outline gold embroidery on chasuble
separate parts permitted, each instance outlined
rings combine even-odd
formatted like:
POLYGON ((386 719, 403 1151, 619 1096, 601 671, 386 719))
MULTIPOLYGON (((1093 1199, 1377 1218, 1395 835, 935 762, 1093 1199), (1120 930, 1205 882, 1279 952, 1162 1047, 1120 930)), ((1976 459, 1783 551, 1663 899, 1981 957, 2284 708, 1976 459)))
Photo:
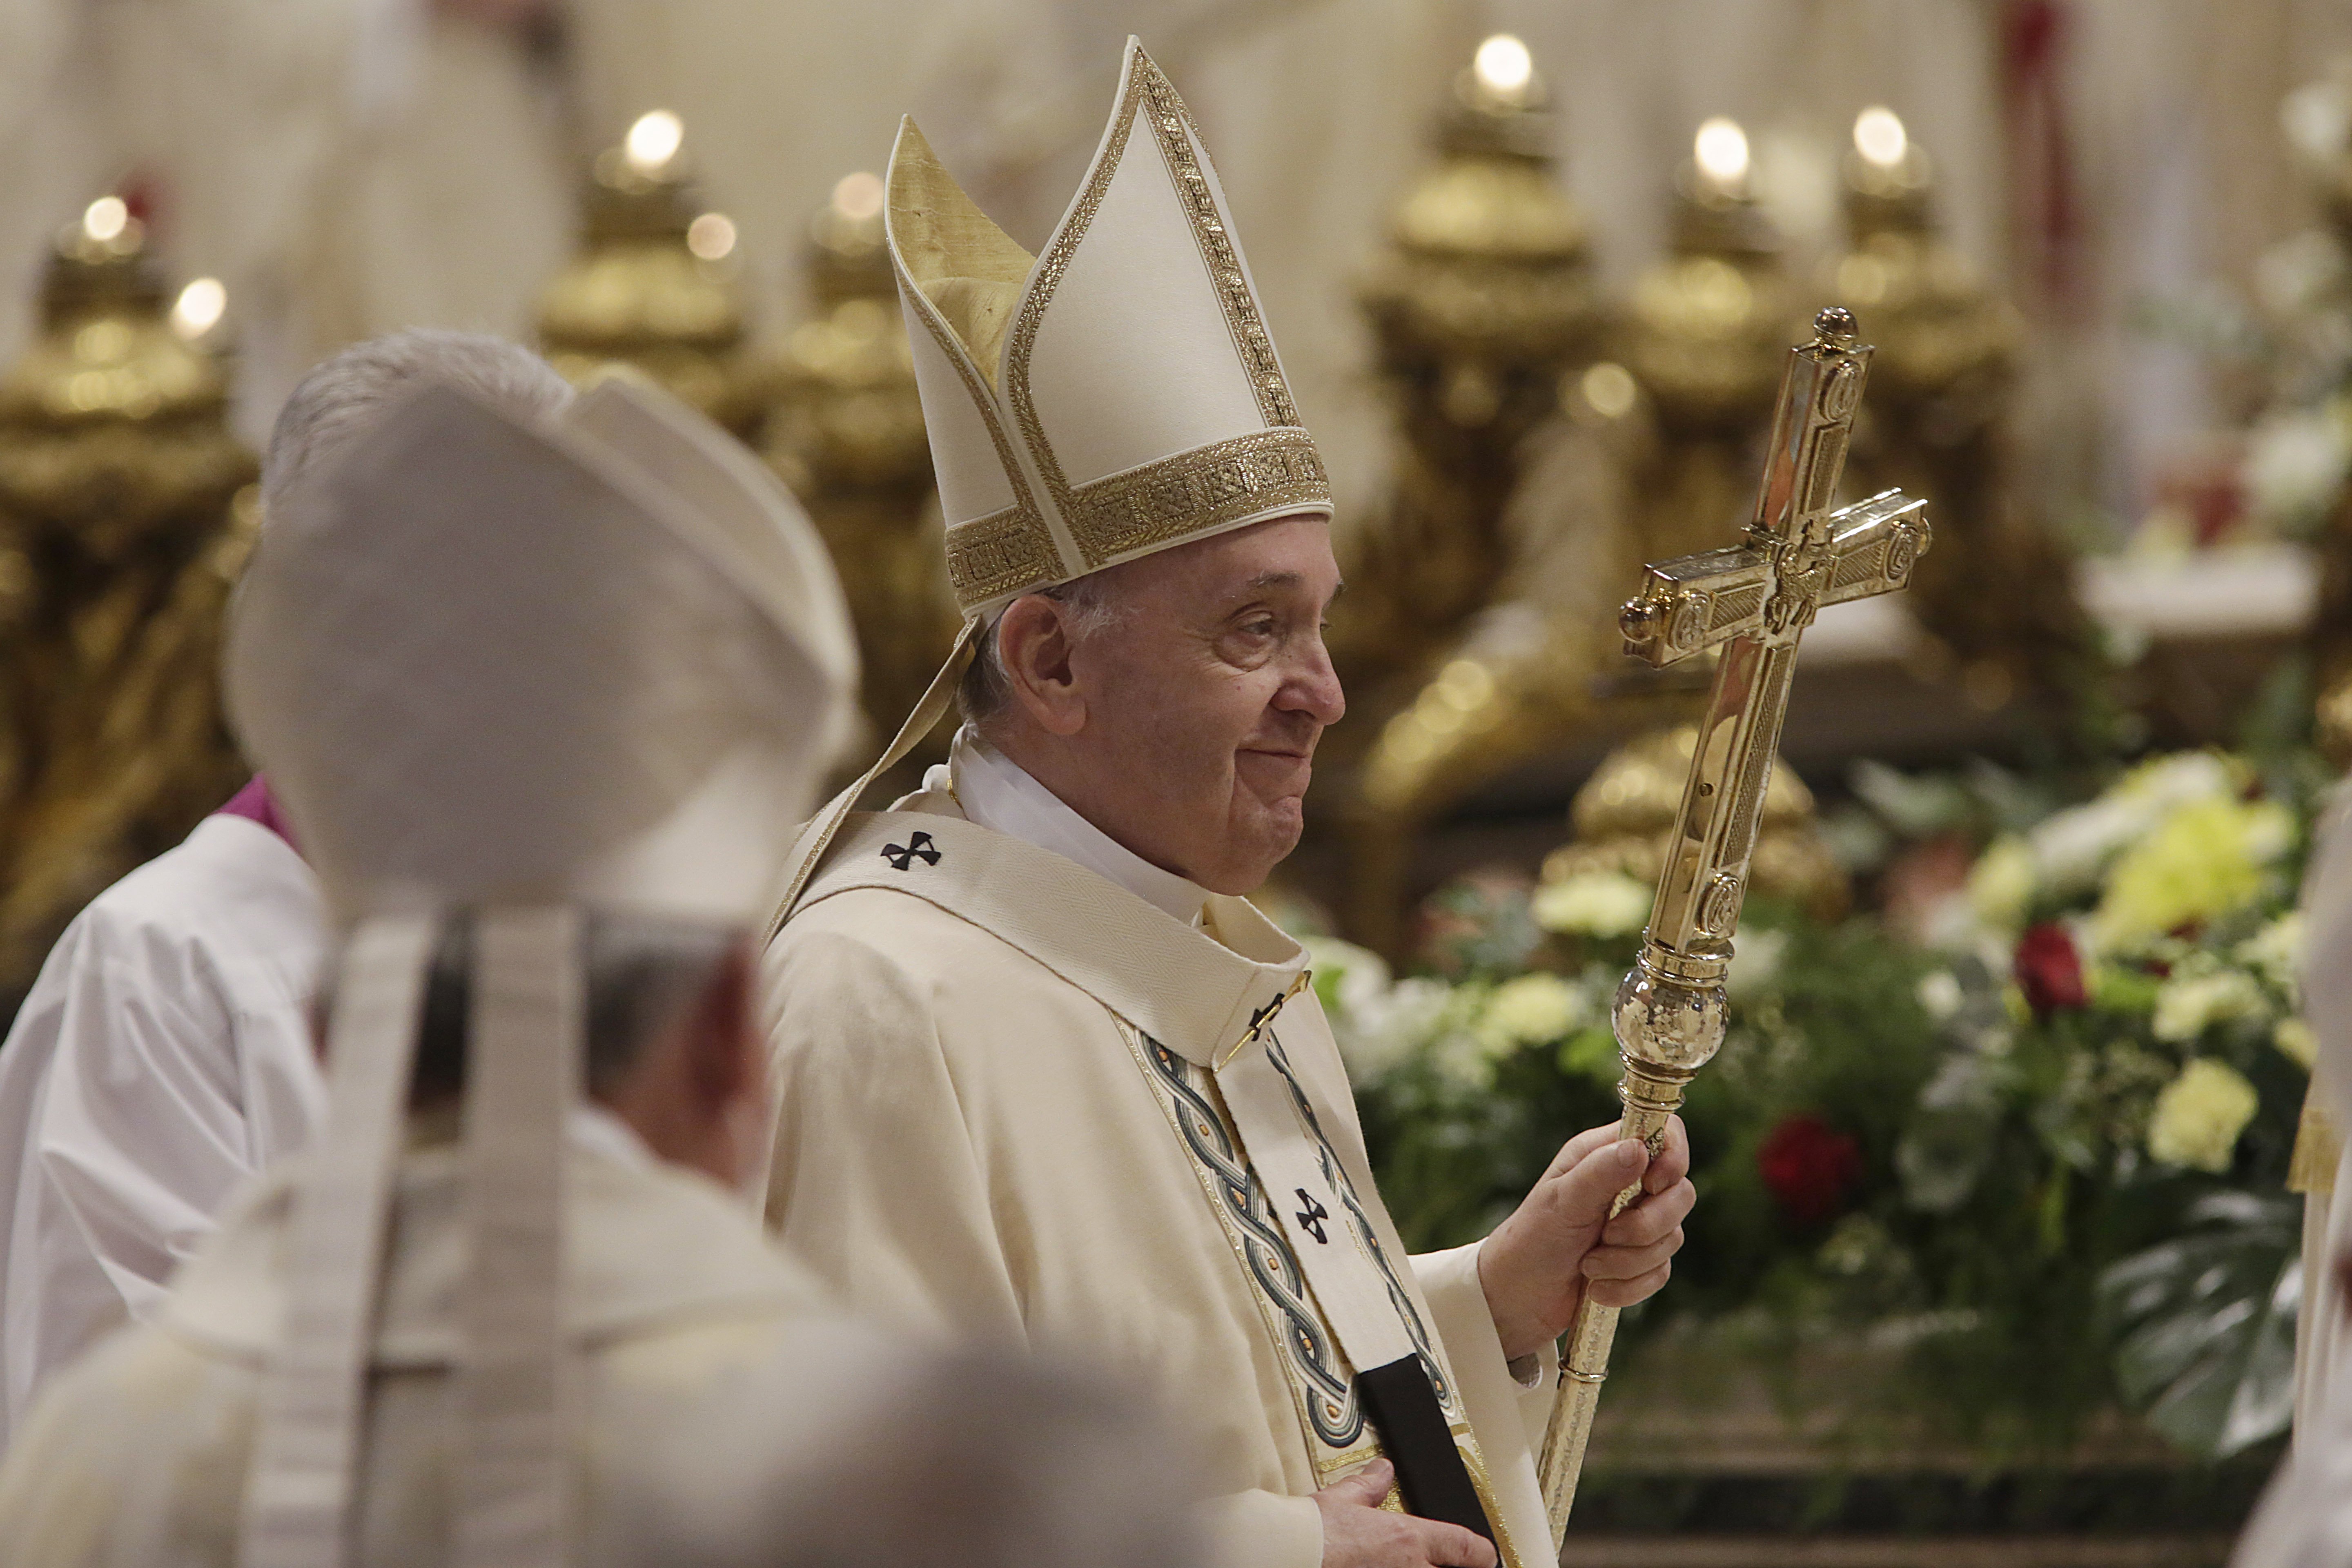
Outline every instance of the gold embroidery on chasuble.
POLYGON ((1272 1340, 1276 1342, 1319 1487, 1379 1456, 1381 1449, 1354 1390, 1354 1370, 1315 1305, 1299 1263, 1255 1169, 1245 1162, 1221 1093, 1211 1076, 1114 1015, 1114 1021, 1195 1171, 1272 1340))
POLYGON ((1322 1173, 1341 1199, 1356 1245, 1376 1268, 1429 1378, 1479 1501, 1496 1537, 1503 1568, 1526 1568, 1540 1560, 1522 1553, 1510 1535, 1483 1454, 1451 1378, 1433 1345, 1426 1325, 1366 1213, 1360 1197, 1287 1059, 1276 1030, 1269 1027, 1263 1037, 1269 1061, 1285 1082, 1302 1126, 1313 1140, 1322 1173))
MULTIPOLYGON (((1114 1014, 1115 1023, 1190 1158, 1282 1359, 1319 1487, 1381 1454, 1380 1443, 1356 1396, 1353 1368, 1323 1318, 1254 1165, 1246 1158, 1213 1077, 1114 1014)), ((1327 1179, 1340 1195, 1350 1237, 1379 1274, 1432 1384, 1482 1506, 1501 1540, 1504 1568, 1533 1564, 1507 1536, 1500 1507, 1481 1452, 1457 1394, 1420 1313, 1291 1068, 1273 1029, 1265 1036, 1270 1058, 1284 1079, 1327 1179)), ((1401 1511, 1402 1503, 1393 1489, 1382 1506, 1401 1511)))

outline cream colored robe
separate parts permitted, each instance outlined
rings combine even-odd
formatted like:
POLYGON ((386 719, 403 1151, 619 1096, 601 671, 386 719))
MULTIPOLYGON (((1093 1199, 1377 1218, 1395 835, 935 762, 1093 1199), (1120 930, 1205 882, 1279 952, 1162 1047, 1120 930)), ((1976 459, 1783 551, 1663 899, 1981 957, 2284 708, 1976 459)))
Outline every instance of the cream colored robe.
MULTIPOLYGON (((826 1452, 882 1380, 886 1353, 867 1333, 827 1313, 822 1290, 769 1247, 731 1194, 607 1139, 574 1142, 569 1204, 568 1291, 582 1363, 575 1563, 751 1564, 773 1560, 786 1479, 826 1452)), ((158 1320, 121 1331, 53 1384, 0 1469, 0 1556, 13 1568, 229 1568, 264 1355, 278 1332, 290 1184, 282 1175, 267 1179, 190 1264, 158 1320)), ((447 1560, 449 1368, 457 1338, 452 1306, 462 1267, 455 1146, 412 1153, 402 1168, 369 1405, 354 1563, 377 1568, 420 1568, 447 1560)))
MULTIPOLYGON (((1376 1453, 1341 1357, 1255 1170, 1234 1160, 1234 1130, 1210 1068, 1304 966, 1301 949, 1242 899, 1213 897, 1197 930, 1061 857, 966 821, 944 790, 848 822, 766 956, 781 1110, 769 1211, 787 1247, 854 1305, 895 1324, 1071 1354, 1141 1377, 1201 1439, 1224 1561, 1255 1568, 1312 1568, 1321 1558, 1320 1516, 1307 1497, 1376 1453)), ((1375 1192, 1345 1072, 1311 990, 1289 1001, 1271 1027, 1370 1226, 1417 1320, 1409 1326, 1450 1383, 1447 1410, 1514 1562, 1529 1568, 1550 1560, 1533 1463, 1557 1369, 1548 1354, 1534 1390, 1512 1380, 1476 1275, 1475 1247, 1409 1258, 1375 1192)))

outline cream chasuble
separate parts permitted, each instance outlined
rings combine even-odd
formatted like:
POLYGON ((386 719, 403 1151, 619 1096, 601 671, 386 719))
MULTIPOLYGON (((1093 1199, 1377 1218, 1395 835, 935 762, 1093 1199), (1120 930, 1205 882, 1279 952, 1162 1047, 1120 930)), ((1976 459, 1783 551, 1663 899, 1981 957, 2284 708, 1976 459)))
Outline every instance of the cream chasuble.
MULTIPOLYGON (((659 1163, 617 1119, 588 1110, 572 1122, 562 1285, 566 1344, 579 1365, 580 1415, 564 1440, 582 1483, 572 1489, 572 1535, 582 1564, 744 1565, 773 1563, 792 1524, 777 1514, 796 1479, 860 1431, 865 1410, 891 1390, 905 1356, 838 1316, 819 1286, 767 1246, 731 1195, 706 1178, 659 1163)), ((0 1553, 12 1568, 215 1568, 233 1562, 265 1364, 284 1334, 299 1161, 268 1176, 196 1254, 154 1321, 123 1331, 53 1383, 0 1473, 0 1553)), ((450 1562, 456 1452, 450 1437, 466 1275, 460 1149, 450 1143, 410 1152, 398 1173, 368 1377, 365 1493, 352 1521, 355 1568, 408 1568, 450 1562)))
POLYGON ((1211 896, 1199 930, 1065 858, 967 821, 950 791, 931 788, 887 813, 851 817, 766 955, 782 1110, 769 1211, 785 1243, 854 1306, 899 1324, 1075 1354, 1139 1375, 1202 1438, 1226 1562, 1308 1568, 1321 1558, 1320 1518, 1307 1498, 1381 1452, 1356 1374, 1409 1357, 1423 1369, 1508 1563, 1534 1568, 1547 1541, 1531 1457, 1548 1411, 1553 1363, 1530 1390, 1511 1379, 1476 1273, 1476 1247, 1409 1258, 1373 1187, 1345 1073, 1304 973, 1304 952, 1243 899, 1211 896))

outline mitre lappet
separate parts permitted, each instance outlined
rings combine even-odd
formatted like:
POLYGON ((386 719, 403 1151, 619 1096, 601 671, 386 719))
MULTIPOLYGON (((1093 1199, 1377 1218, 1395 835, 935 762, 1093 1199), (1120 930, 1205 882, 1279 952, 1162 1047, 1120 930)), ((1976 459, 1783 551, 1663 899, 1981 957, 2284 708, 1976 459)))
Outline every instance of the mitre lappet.
POLYGON ((1040 254, 1032 256, 982 213, 945 169, 910 118, 902 123, 887 173, 886 222, 943 510, 949 576, 966 622, 948 663, 875 769, 825 811, 795 859, 796 883, 814 864, 856 796, 937 723, 981 634, 1009 601, 1140 556, 1281 516, 1332 514, 1328 476, 1297 409, 1200 129, 1165 75, 1130 37, 1110 118, 1077 194, 1040 254))
POLYGON ((663 394, 615 378, 589 390, 551 426, 526 428, 450 387, 431 386, 392 413, 294 515, 273 517, 240 594, 225 668, 237 731, 268 774, 348 934, 331 993, 329 1132, 297 1180, 285 1327, 265 1376, 241 1531, 245 1568, 314 1568, 347 1559, 379 1274, 425 980, 445 921, 472 921, 472 979, 461 1152, 466 1244, 451 1446, 455 1563, 534 1565, 562 1562, 568 1511, 563 1416, 576 1392, 561 1307, 564 1128, 583 1079, 583 922, 592 912, 748 926, 772 899, 792 832, 851 724, 856 648, 836 579, 806 518, 751 457, 663 394))

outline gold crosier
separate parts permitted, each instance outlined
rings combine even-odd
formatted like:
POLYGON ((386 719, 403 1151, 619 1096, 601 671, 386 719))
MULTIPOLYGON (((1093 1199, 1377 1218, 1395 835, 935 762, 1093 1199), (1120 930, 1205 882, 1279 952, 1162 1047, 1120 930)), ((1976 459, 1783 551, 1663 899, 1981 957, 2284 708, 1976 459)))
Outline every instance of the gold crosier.
MULTIPOLYGON (((1620 616, 1627 653, 1661 668, 1709 647, 1722 651, 1640 954, 1616 994, 1612 1018, 1622 1061, 1621 1136, 1641 1139, 1654 1155, 1692 1078, 1719 1049, 1726 1029, 1725 978, 1802 633, 1822 605, 1900 590, 1929 541, 1923 502, 1891 489, 1834 512, 1831 510, 1871 356, 1849 311, 1832 307, 1816 316, 1814 341, 1792 350, 1781 386, 1759 503, 1744 545, 1699 552, 1647 567, 1642 588, 1620 616)), ((1571 1508, 1619 1313, 1587 1300, 1573 1322, 1539 1467, 1544 1500, 1557 1545, 1571 1508)), ((1616 1196, 1612 1215, 1640 1194, 1638 1183, 1616 1196)))

